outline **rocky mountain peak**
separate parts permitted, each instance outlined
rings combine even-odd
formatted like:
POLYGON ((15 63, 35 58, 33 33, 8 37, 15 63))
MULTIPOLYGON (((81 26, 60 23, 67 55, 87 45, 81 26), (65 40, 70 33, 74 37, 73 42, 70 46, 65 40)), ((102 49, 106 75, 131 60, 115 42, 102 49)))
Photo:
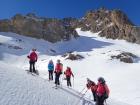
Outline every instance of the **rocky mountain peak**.
POLYGON ((120 10, 115 9, 113 10, 109 10, 105 8, 101 8, 97 10, 92 10, 88 11, 84 17, 83 16, 81 23, 82 21, 82 27, 81 25, 82 30, 86 31, 89 30, 93 32, 100 32, 100 36, 108 38, 117 39, 122 39, 126 40, 130 42, 138 42, 139 38, 135 36, 137 35, 133 34, 138 32, 134 32, 134 30, 137 31, 133 28, 134 26, 134 25, 129 19, 125 13, 120 10))

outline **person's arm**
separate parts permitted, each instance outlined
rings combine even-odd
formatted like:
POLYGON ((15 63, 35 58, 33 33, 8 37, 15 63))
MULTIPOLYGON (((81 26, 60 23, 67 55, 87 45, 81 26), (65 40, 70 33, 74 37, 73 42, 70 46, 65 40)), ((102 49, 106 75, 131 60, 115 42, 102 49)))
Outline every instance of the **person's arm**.
POLYGON ((86 84, 86 85, 89 90, 91 87, 89 83, 86 84))
POLYGON ((36 63, 38 59, 38 56, 35 52, 36 56, 36 63))
POLYGON ((109 96, 110 91, 107 85, 105 83, 105 89, 108 96, 109 96))
POLYGON ((54 64, 52 64, 52 68, 54 72, 54 64))
POLYGON ((63 70, 63 64, 61 64, 61 73, 63 70))
POLYGON ((72 70, 71 72, 72 76, 74 77, 72 70))
POLYGON ((54 73, 56 73, 57 63, 55 67, 54 73))
POLYGON ((30 56, 29 55, 26 57, 30 59, 30 56))
POLYGON ((49 69, 50 63, 49 65, 48 63, 48 71, 49 69))

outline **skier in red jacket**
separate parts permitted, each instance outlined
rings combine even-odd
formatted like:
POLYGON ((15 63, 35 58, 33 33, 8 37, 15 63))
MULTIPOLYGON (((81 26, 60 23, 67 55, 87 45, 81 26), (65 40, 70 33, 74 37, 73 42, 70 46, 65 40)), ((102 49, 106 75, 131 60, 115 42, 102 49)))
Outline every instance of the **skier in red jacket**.
POLYGON ((104 105, 105 98, 106 100, 109 96, 109 89, 105 82, 104 78, 103 77, 99 77, 98 80, 97 88, 96 93, 96 105, 104 105))
POLYGON ((54 74, 55 72, 55 82, 56 86, 59 85, 60 85, 59 79, 61 74, 62 74, 63 66, 64 65, 60 62, 59 58, 57 61, 57 65, 56 63, 54 74))
POLYGON ((66 76, 67 84, 68 88, 70 86, 71 87, 72 86, 71 83, 71 76, 75 77, 74 76, 72 72, 70 67, 67 67, 66 71, 64 73, 66 76))
POLYGON ((29 58, 29 62, 30 66, 29 71, 32 72, 36 73, 35 66, 35 62, 37 62, 38 57, 35 51, 36 51, 36 49, 32 49, 32 53, 31 51, 30 55, 26 56, 29 58))
POLYGON ((96 101, 96 96, 97 84, 96 86, 95 82, 91 81, 88 77, 87 80, 87 84, 86 85, 88 89, 91 89, 91 93, 92 91, 94 101, 96 101))

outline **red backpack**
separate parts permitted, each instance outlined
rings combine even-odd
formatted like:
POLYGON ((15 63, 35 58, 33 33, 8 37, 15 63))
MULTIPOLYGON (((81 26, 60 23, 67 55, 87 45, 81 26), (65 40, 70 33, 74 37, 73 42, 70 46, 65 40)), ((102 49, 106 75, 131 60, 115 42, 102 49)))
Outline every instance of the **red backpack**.
POLYGON ((64 74, 67 76, 69 76, 73 75, 71 69, 69 67, 65 72, 64 74))
POLYGON ((103 94, 105 98, 108 98, 109 96, 109 89, 107 85, 105 84, 98 83, 98 86, 96 92, 98 96, 103 96, 103 94))
POLYGON ((55 68, 55 72, 58 73, 62 73, 63 65, 61 63, 57 63, 55 68))

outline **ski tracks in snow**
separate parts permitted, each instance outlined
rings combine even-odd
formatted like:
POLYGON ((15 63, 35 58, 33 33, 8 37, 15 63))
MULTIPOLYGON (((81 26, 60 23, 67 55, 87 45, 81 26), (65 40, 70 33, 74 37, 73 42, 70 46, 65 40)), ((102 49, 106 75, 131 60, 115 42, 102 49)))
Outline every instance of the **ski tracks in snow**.
MULTIPOLYGON (((11 66, 5 67, 8 65, 4 65, 0 67, 0 105, 75 105, 75 103, 79 101, 80 96, 80 94, 78 98, 78 94, 76 97, 76 93, 72 92, 70 94, 70 91, 64 88, 58 89, 54 89, 52 88, 53 84, 47 81, 43 81, 45 80, 37 77, 39 76, 33 76, 28 74, 24 71, 18 70, 20 69, 9 67, 11 66)), ((81 101, 76 105, 81 105, 82 103, 82 101, 81 101)), ((94 104, 90 104, 88 105, 92 105, 94 104)), ((87 105, 86 103, 85 105, 87 105)))

